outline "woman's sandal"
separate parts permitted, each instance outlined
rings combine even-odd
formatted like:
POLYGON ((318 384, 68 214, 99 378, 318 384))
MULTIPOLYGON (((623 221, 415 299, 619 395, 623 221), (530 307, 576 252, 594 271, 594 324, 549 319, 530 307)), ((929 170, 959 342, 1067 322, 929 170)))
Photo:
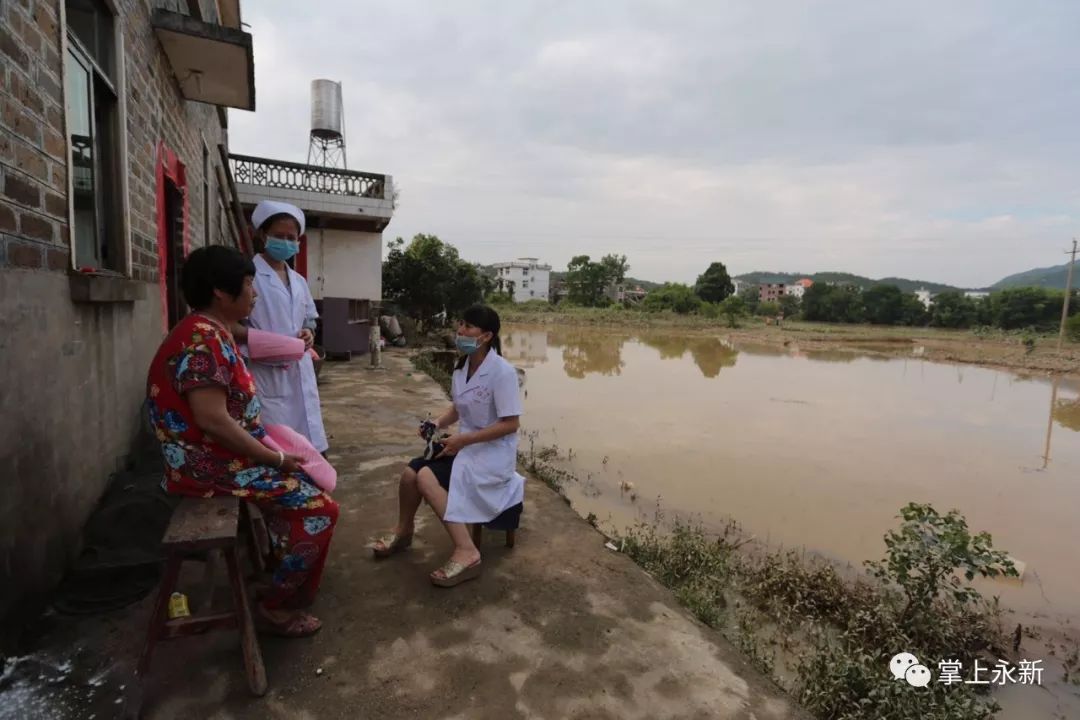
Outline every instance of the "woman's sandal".
POLYGON ((379 558, 385 558, 402 551, 410 547, 413 540, 413 535, 398 535, 394 533, 389 533, 382 536, 376 540, 376 544, 373 548, 374 557, 379 558), (377 546, 380 542, 382 547, 377 546))
POLYGON ((260 633, 274 635, 287 638, 300 638, 309 637, 317 633, 322 627, 321 621, 309 614, 301 612, 294 615, 288 620, 284 622, 275 622, 261 615, 256 615, 256 623, 257 629, 260 633))
POLYGON ((441 577, 433 573, 429 576, 433 584, 440 587, 453 587, 466 581, 479 577, 481 570, 481 561, 479 560, 468 566, 463 565, 455 561, 451 560, 445 563, 439 570, 443 571, 441 577))

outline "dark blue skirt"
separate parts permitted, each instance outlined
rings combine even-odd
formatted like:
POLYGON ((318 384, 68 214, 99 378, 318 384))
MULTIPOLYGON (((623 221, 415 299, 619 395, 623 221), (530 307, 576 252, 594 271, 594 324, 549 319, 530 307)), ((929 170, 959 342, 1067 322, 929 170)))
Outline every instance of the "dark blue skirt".
MULTIPOLYGON (((415 458, 409 462, 408 467, 417 473, 426 466, 434 474, 440 486, 449 492, 454 456, 437 459, 426 460, 422 457, 415 458)), ((523 503, 519 503, 507 509, 490 521, 484 524, 485 528, 504 531, 515 530, 519 527, 520 519, 523 509, 523 503)))

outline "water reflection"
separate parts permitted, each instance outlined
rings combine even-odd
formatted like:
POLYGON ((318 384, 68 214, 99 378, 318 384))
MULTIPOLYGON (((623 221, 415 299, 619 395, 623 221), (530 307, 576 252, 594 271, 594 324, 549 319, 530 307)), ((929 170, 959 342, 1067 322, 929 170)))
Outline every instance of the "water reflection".
POLYGON ((1080 575, 1069 572, 1080 529, 1063 542, 1060 528, 1075 527, 1072 508, 1080 501, 1080 443, 1080 380, 1066 376, 1057 381, 985 368, 935 363, 915 355, 897 358, 790 346, 727 345, 721 338, 704 334, 564 326, 517 327, 505 330, 506 351, 517 363, 532 361, 524 427, 539 434, 536 441, 575 449, 566 469, 595 483, 596 492, 574 486, 567 491, 582 508, 621 527, 634 521, 642 506, 619 493, 619 481, 633 482, 641 499, 662 496, 665 508, 701 513, 706 519, 728 514, 780 544, 802 544, 853 563, 880 555, 880 533, 894 521, 897 508, 912 500, 964 511, 973 527, 986 528, 1038 576, 1042 591, 1027 583, 1010 598, 1031 611, 1042 606, 1044 596, 1080 607, 1080 575))
POLYGON ((656 333, 647 333, 639 336, 638 340, 643 344, 658 350, 662 359, 679 359, 689 352, 695 364, 706 378, 716 378, 723 368, 735 366, 739 351, 720 338, 704 336, 684 336, 656 333))
MULTIPOLYGON (((662 360, 676 360, 689 355, 705 378, 716 378, 722 369, 735 365, 739 351, 720 338, 707 336, 675 335, 658 332, 646 332, 633 336, 584 328, 553 328, 545 332, 547 345, 561 349, 565 374, 571 378, 582 379, 591 374, 620 376, 625 365, 622 353, 627 342, 638 343, 658 351, 662 360)), ((515 331, 508 334, 507 339, 528 335, 537 335, 538 331, 515 331)), ((532 345, 539 349, 540 342, 534 339, 532 345)), ((516 348, 519 342, 515 339, 511 345, 516 348)))
POLYGON ((547 354, 548 334, 546 330, 515 330, 503 334, 502 341, 502 355, 513 364, 522 367, 533 367, 536 363, 547 363, 547 354))
POLYGON ((1080 398, 1070 399, 1058 399, 1059 389, 1063 380, 1058 376, 1053 379, 1050 396, 1050 412, 1047 427, 1042 470, 1047 469, 1050 464, 1053 433, 1055 423, 1075 432, 1080 432, 1080 398))
POLYGON ((1072 400, 1057 400, 1054 409, 1054 417, 1059 425, 1075 432, 1080 432, 1080 399, 1072 400))
POLYGON ((609 376, 619 376, 624 366, 621 354, 625 340, 623 336, 604 333, 582 328, 553 328, 547 332, 547 341, 551 346, 562 349, 562 356, 566 375, 575 379, 582 379, 591 373, 609 376))

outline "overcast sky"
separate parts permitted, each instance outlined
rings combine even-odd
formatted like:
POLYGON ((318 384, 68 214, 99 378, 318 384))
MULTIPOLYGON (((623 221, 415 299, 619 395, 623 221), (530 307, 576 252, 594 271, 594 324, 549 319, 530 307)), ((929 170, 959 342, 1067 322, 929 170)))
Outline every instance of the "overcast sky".
POLYGON ((711 261, 721 260, 733 274, 753 270, 848 271, 877 277, 895 275, 974 287, 989 284, 1009 273, 1064 262, 1063 251, 1080 228, 1080 3, 1073 0, 884 0, 526 1, 256 0, 242 6, 254 39, 257 113, 230 112, 232 151, 305 162, 310 120, 310 80, 323 77, 343 82, 349 168, 392 174, 402 196, 385 238, 433 232, 479 263, 536 255, 561 270, 574 254, 626 253, 634 277, 691 282, 711 261))

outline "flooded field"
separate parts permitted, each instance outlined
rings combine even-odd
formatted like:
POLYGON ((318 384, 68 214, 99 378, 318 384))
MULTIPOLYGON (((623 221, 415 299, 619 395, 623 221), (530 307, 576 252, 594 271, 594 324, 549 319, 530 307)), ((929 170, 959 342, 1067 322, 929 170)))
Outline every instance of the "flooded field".
POLYGON ((590 327, 517 325, 504 334, 504 354, 526 372, 523 450, 557 447, 555 466, 578 479, 563 488, 580 515, 595 515, 602 528, 611 530, 678 515, 719 533, 731 522, 770 548, 799 548, 854 568, 884 555, 883 533, 898 525, 897 511, 908 502, 930 503, 940 511, 960 510, 973 532, 991 532, 995 546, 1009 552, 1023 571, 1022 580, 976 582, 985 596, 999 596, 1006 610, 1004 626, 1024 625, 1023 653, 1046 663, 1049 675, 1040 690, 1012 684, 993 693, 1003 707, 998 720, 1080 717, 1080 689, 1075 680, 1080 662, 1080 579, 1075 560, 1080 544, 1080 377, 1027 377, 983 367, 932 363, 913 344, 908 357, 885 356, 878 347, 804 352, 795 345, 732 345, 714 335, 672 330, 629 331, 590 327))
POLYGON ((527 373, 524 429, 536 447, 558 446, 560 466, 580 478, 565 491, 582 516, 593 512, 604 527, 618 528, 653 517, 656 510, 690 516, 717 530, 733 518, 742 529, 773 546, 799 547, 854 566, 883 555, 882 537, 903 505, 912 501, 931 503, 940 510, 959 509, 974 531, 985 530, 1024 567, 1023 581, 986 583, 984 594, 997 594, 1020 620, 1048 626, 1080 624, 1080 576, 1074 563, 1080 543, 1080 379, 1027 378, 992 369, 925 362, 913 346, 911 358, 885 358, 844 351, 802 352, 796 347, 732 347, 716 336, 661 331, 609 331, 593 328, 516 326, 504 335, 505 355, 527 373))

